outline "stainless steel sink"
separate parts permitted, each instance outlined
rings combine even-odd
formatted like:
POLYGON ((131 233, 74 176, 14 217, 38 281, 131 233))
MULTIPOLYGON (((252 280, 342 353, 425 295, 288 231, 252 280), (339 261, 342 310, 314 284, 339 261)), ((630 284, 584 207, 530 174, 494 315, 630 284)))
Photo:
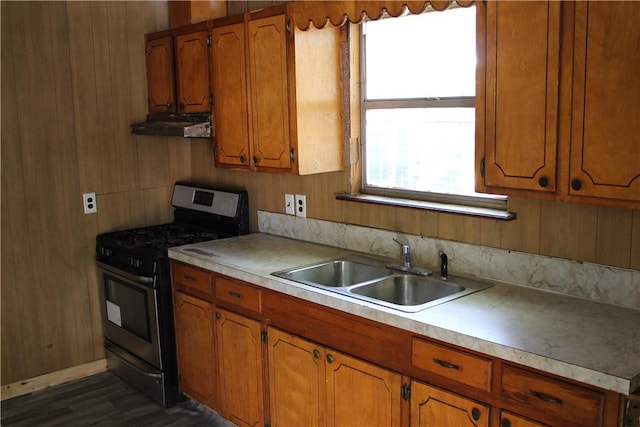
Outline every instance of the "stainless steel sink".
POLYGON ((312 286, 321 288, 344 295, 406 312, 416 312, 491 287, 490 283, 450 276, 446 281, 440 278, 393 273, 385 268, 383 264, 374 261, 370 262, 345 258, 319 263, 271 273, 272 275, 312 286))
POLYGON ((464 287, 441 280, 410 275, 394 275, 387 278, 368 284, 356 287, 350 291, 355 294, 378 300, 380 300, 399 305, 408 306, 420 305, 435 300, 447 297, 465 290, 464 287))
POLYGON ((296 268, 280 272, 273 273, 273 275, 314 286, 320 285, 327 287, 346 287, 385 277, 393 274, 384 268, 345 259, 340 259, 313 265, 296 268))

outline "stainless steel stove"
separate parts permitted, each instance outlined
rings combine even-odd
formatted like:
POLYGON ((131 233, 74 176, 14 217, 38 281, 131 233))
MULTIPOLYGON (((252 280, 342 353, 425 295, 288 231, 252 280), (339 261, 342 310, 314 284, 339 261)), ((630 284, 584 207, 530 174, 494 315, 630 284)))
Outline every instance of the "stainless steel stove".
POLYGON ((96 259, 101 281, 101 301, 103 308, 103 327, 108 368, 125 380, 165 406, 170 406, 180 398, 178 388, 169 262, 167 250, 171 247, 249 233, 248 198, 246 191, 232 191, 200 187, 190 184, 177 183, 174 188, 172 203, 174 209, 174 222, 165 224, 100 234, 96 239, 96 259))

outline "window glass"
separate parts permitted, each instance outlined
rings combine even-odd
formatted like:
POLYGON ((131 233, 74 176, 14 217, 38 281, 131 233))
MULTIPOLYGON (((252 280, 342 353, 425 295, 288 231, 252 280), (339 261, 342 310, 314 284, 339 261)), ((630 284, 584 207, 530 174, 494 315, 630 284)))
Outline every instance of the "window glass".
POLYGON ((475 168, 475 79, 476 72, 475 7, 453 7, 443 11, 429 11, 422 14, 368 21, 363 24, 363 59, 362 80, 364 84, 363 116, 364 141, 363 182, 365 192, 404 192, 425 200, 452 196, 463 204, 474 204, 473 198, 496 198, 474 192, 475 168))
POLYGON ((421 14, 366 22, 366 99, 447 97, 458 96, 475 96, 475 68, 476 64, 475 39, 475 7, 453 8, 442 12, 434 11, 421 14))

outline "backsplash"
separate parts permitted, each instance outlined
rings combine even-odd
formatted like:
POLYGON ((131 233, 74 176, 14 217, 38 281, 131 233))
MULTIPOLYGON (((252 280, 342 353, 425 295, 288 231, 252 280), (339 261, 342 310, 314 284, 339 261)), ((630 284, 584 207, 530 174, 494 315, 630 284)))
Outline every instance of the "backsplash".
POLYGON ((516 285, 526 286, 623 306, 640 310, 640 271, 550 257, 414 235, 342 223, 298 217, 258 210, 258 224, 260 232, 343 248, 400 260, 400 249, 394 238, 410 244, 413 265, 439 270, 438 252, 443 250, 449 257, 449 273, 474 276, 516 285))

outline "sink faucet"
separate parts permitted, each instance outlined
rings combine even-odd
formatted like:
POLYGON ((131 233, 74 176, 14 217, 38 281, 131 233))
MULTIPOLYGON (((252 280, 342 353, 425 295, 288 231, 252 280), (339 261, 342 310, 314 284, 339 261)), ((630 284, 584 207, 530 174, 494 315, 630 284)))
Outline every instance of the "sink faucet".
POLYGON ((393 240, 401 246, 402 256, 402 265, 394 264, 387 264, 386 267, 390 269, 404 272, 419 275, 428 276, 432 274, 430 270, 418 267, 413 267, 411 264, 411 257, 410 248, 408 244, 394 238, 393 240))
POLYGON ((409 245, 394 238, 393 240, 401 246, 402 255, 403 267, 410 268, 411 268, 411 256, 410 249, 409 245))

